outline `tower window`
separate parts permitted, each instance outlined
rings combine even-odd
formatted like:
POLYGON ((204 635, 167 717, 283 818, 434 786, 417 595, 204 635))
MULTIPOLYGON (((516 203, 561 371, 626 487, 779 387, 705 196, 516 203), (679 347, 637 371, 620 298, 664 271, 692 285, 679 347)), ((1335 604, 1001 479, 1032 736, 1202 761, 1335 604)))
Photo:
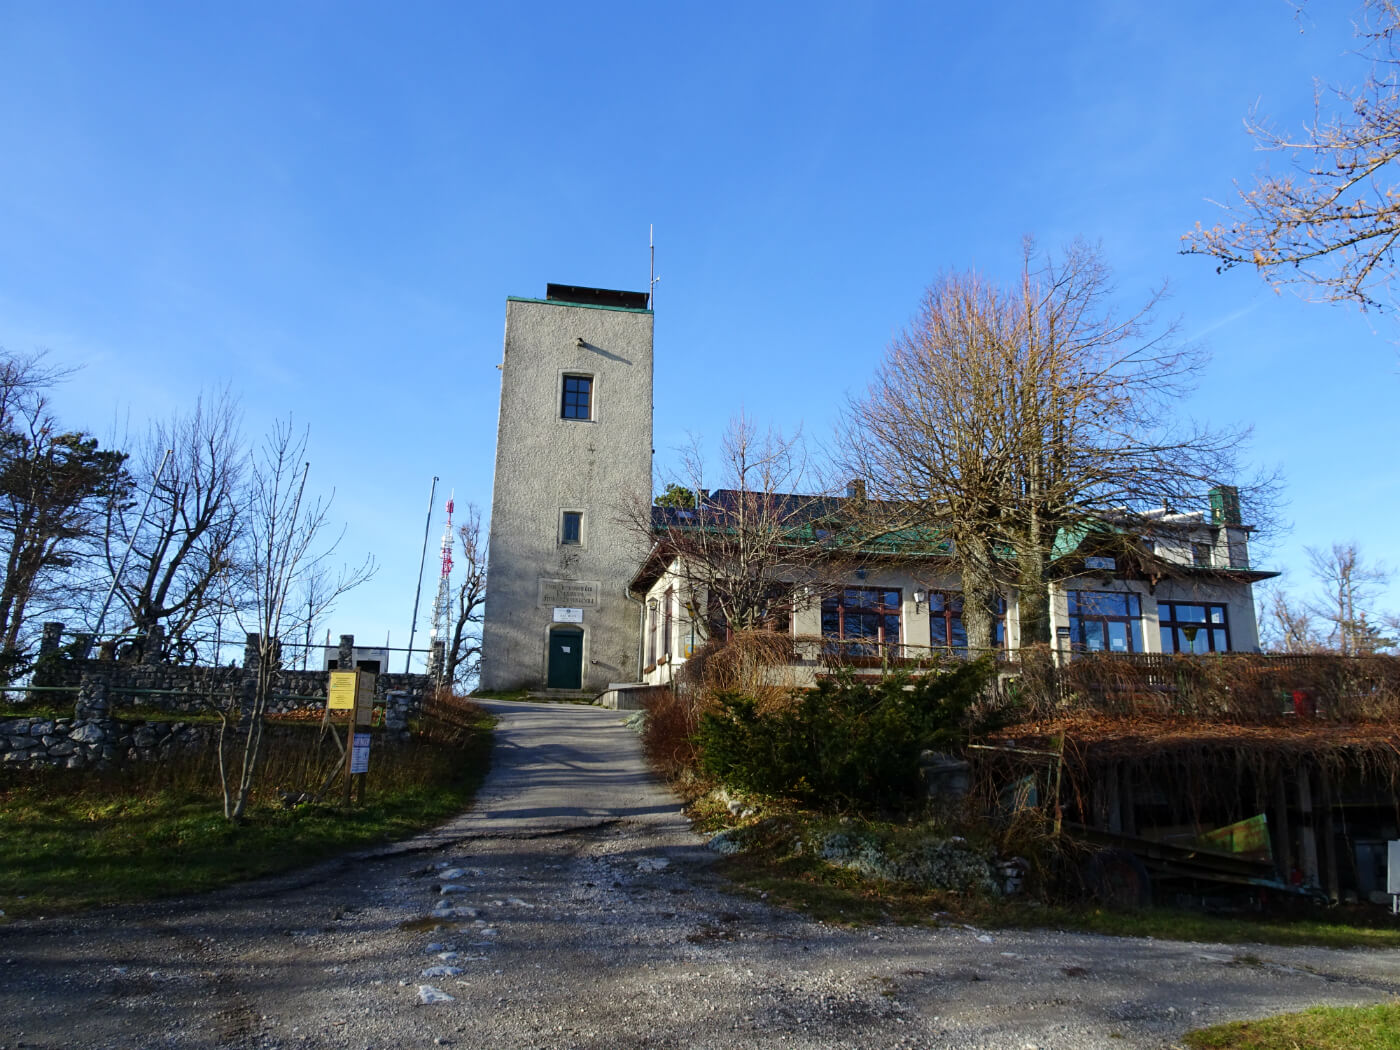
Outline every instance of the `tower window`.
POLYGON ((561 418, 587 420, 591 419, 592 396, 592 377, 584 375, 564 375, 563 380, 561 418))
POLYGON ((582 512, 574 511, 565 511, 562 516, 561 543, 568 545, 581 545, 582 512))

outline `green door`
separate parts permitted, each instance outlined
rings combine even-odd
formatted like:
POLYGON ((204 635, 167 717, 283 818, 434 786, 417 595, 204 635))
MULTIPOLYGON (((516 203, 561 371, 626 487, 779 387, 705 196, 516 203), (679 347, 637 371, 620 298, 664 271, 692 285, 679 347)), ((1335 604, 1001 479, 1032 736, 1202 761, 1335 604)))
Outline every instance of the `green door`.
POLYGON ((583 630, 579 628, 563 627, 551 630, 549 643, 547 687, 553 689, 582 689, 583 630))

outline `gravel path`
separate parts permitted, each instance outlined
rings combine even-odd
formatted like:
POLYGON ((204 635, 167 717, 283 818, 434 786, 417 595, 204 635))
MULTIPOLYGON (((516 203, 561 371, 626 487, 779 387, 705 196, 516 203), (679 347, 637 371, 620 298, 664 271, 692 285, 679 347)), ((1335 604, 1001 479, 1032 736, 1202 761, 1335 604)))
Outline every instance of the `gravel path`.
POLYGON ((831 927, 728 894, 710 869, 711 854, 689 830, 674 799, 645 774, 635 738, 612 712, 572 706, 491 704, 501 718, 493 769, 472 812, 426 836, 386 851, 200 897, 0 927, 0 1048, 419 1048, 847 1047, 1088 1048, 1171 1047, 1185 1030, 1220 1020, 1328 1004, 1371 1003, 1400 993, 1400 953, 1224 946, 1056 933, 831 927))

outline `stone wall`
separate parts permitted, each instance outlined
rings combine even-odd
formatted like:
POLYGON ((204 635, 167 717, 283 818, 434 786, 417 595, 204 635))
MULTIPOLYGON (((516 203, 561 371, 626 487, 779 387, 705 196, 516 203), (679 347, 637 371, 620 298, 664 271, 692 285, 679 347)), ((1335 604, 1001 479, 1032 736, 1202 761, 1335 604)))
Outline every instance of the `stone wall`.
POLYGON ((130 762, 159 760, 175 753, 202 750, 211 744, 217 732, 216 725, 192 725, 182 722, 150 722, 130 723, 108 718, 87 719, 22 717, 0 720, 0 765, 48 766, 72 769, 105 768, 130 762))
MULTIPOLYGON (((110 710, 137 706, 161 710, 175 715, 207 712, 213 707, 233 706, 250 686, 257 670, 258 635, 247 635, 243 666, 193 667, 119 661, 109 656, 60 655, 61 624, 45 624, 43 650, 32 681, 36 687, 73 689, 71 694, 41 693, 50 707, 55 697, 76 703, 78 718, 105 717, 110 710), (101 701, 94 707, 93 701, 100 693, 101 701)), ((325 707, 329 673, 323 671, 275 670, 268 714, 320 716, 325 707)), ((375 699, 385 701, 388 728, 400 729, 421 710, 422 702, 432 692, 433 680, 427 674, 379 673, 375 683, 375 699)), ((353 635, 341 635, 340 649, 353 649, 353 635)))

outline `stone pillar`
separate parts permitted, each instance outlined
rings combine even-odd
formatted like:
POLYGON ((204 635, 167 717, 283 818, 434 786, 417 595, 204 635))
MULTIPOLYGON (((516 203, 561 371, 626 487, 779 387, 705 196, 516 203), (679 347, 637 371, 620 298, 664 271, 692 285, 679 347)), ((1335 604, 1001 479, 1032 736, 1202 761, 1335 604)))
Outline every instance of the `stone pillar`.
POLYGON ((94 638, 91 633, 80 632, 74 634, 74 643, 73 641, 74 654, 77 659, 89 659, 94 638))
POLYGON ((117 643, 115 638, 100 642, 98 660, 111 662, 116 660, 116 655, 117 643))
POLYGON ((39 654, 41 657, 46 654, 57 651, 60 647, 64 626, 62 622, 48 621, 43 623, 39 654))
POLYGON ((154 665, 159 662, 160 654, 164 646, 164 627, 159 624, 152 624, 149 629, 144 640, 142 658, 141 662, 145 665, 154 665))
POLYGON ((245 636, 245 646, 242 666, 245 671, 256 671, 260 663, 260 634, 248 632, 245 636))
POLYGON ((75 719, 81 721, 90 721, 105 720, 109 713, 108 684, 106 678, 100 675, 84 673, 79 686, 78 699, 75 706, 75 719))
POLYGON ((339 644, 337 660, 337 669, 343 671, 354 671, 354 634, 341 634, 339 638, 339 644))
POLYGON ((64 624, 60 622, 51 621, 43 623, 38 659, 35 666, 32 682, 34 686, 43 687, 61 684, 58 669, 54 664, 60 647, 64 624))

